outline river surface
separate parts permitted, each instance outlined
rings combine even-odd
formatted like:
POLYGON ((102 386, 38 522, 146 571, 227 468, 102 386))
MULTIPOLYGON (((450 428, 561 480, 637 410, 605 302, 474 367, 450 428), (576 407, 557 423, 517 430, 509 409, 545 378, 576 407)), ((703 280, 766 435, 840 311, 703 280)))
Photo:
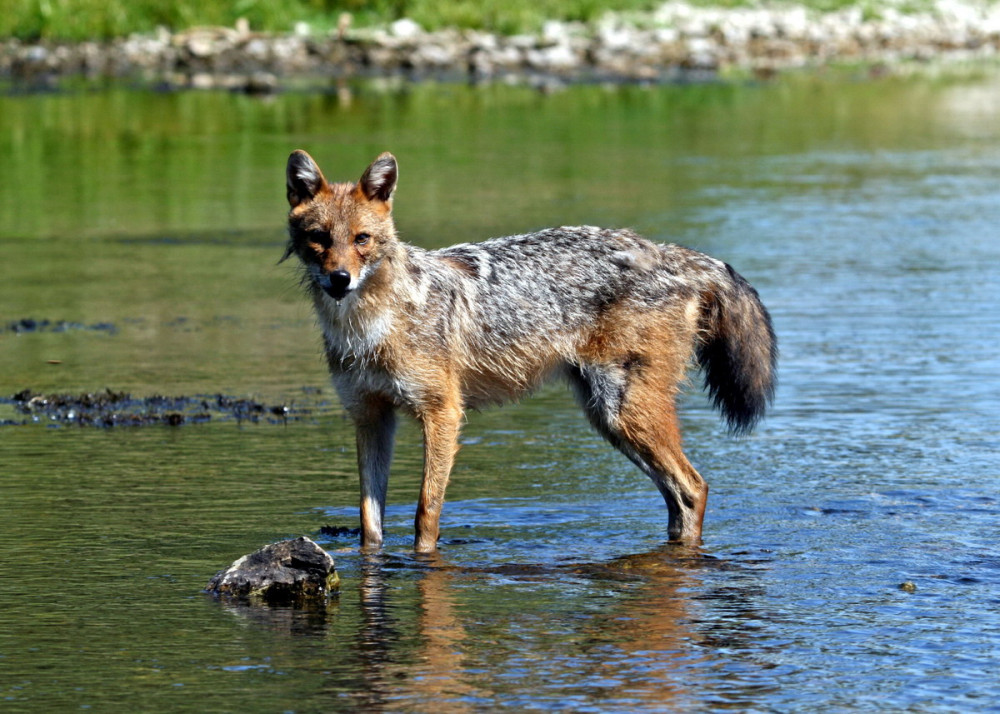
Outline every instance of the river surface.
POLYGON ((1000 697, 1000 77, 875 79, 792 77, 765 84, 716 84, 651 88, 582 86, 546 95, 522 87, 370 82, 260 99, 225 93, 161 93, 129 88, 0 97, 0 711, 594 711, 961 711, 993 709, 1000 697), (317 332, 291 263, 278 264, 284 241, 284 162, 295 147, 309 150, 331 178, 354 180, 380 151, 393 150, 401 165, 395 212, 402 237, 428 248, 564 223, 630 226, 657 240, 682 243, 723 258, 755 284, 773 316, 782 354, 775 408, 752 437, 730 439, 694 382, 681 404, 687 452, 712 486, 702 548, 668 546, 665 509, 652 484, 591 431, 562 385, 550 386, 520 404, 469 415, 446 504, 439 556, 415 557, 410 551, 421 454, 419 434, 410 422, 402 426, 390 489, 386 549, 367 559, 357 552, 357 491, 352 432, 327 381, 317 332), (201 592, 211 575, 264 543, 299 534, 315 538, 336 557, 343 589, 326 610, 254 609, 220 604, 201 592), (24 415, 12 396, 28 388, 35 394, 128 393, 135 399, 186 396, 205 415, 176 425, 89 427, 74 413, 24 415), (250 414, 216 408, 241 398, 265 407, 250 414))

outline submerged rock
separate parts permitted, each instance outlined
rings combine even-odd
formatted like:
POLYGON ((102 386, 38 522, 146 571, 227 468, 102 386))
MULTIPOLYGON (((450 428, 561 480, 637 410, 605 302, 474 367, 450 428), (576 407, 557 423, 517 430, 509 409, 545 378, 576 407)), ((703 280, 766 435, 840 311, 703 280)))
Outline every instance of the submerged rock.
POLYGON ((287 604, 324 598, 336 591, 339 585, 339 577, 336 571, 334 559, 316 543, 307 537, 300 537, 268 545, 253 553, 239 558, 228 568, 216 574, 207 585, 206 592, 218 597, 248 599, 270 604, 287 604))

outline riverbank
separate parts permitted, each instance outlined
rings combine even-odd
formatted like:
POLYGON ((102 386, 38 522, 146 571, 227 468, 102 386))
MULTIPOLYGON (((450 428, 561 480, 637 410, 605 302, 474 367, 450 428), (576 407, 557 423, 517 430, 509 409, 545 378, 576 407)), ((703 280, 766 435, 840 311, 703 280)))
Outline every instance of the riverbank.
POLYGON ((103 42, 72 43, 0 41, 0 78, 19 84, 42 85, 77 76, 90 79, 123 78, 182 88, 225 88, 267 92, 298 81, 376 75, 465 78, 476 81, 529 78, 543 82, 599 81, 663 82, 740 73, 768 76, 785 70, 857 62, 890 70, 906 64, 945 60, 987 61, 1000 56, 1000 3, 984 4, 960 0, 938 0, 923 10, 906 12, 887 7, 874 14, 857 7, 825 13, 794 5, 731 9, 696 7, 683 2, 668 2, 651 14, 607 14, 595 23, 547 22, 539 34, 506 36, 470 30, 445 29, 427 33, 413 20, 401 19, 384 28, 352 28, 346 14, 335 32, 316 35, 303 23, 294 33, 279 35, 253 32, 245 21, 232 28, 197 28, 175 33, 166 30, 103 42))

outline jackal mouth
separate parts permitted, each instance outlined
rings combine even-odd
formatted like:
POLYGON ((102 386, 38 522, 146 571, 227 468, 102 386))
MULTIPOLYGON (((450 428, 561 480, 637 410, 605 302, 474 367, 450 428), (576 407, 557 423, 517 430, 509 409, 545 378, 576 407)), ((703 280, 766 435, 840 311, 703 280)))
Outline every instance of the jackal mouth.
POLYGON ((348 295, 351 291, 349 287, 331 284, 322 286, 323 290, 332 298, 339 301, 348 295))

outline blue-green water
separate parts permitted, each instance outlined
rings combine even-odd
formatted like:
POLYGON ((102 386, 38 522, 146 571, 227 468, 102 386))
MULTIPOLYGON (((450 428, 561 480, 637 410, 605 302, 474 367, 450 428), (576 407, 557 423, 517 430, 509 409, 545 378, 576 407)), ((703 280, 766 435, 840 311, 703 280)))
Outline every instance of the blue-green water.
POLYGON ((998 508, 1000 265, 1000 81, 986 77, 861 81, 790 78, 772 84, 639 88, 576 87, 547 97, 513 87, 356 85, 352 93, 290 93, 264 100, 220 93, 163 94, 123 90, 0 97, 0 398, 0 430, 0 709, 7 711, 427 711, 980 710, 993 708, 1000 691, 1000 561, 998 508), (380 150, 393 150, 402 166, 395 213, 404 238, 429 247, 558 224, 629 225, 658 240, 681 242, 729 261, 758 288, 774 319, 782 351, 775 409, 753 437, 730 440, 694 386, 682 404, 687 451, 712 486, 702 549, 666 546, 666 514, 652 484, 590 430, 559 384, 517 405, 470 415, 446 504, 439 556, 419 559, 409 551, 421 456, 417 429, 403 426, 390 487, 387 548, 380 557, 361 558, 355 536, 323 536, 321 526, 357 526, 353 437, 325 377, 318 336, 292 267, 282 264, 285 158, 293 148, 309 149, 332 178, 354 179, 380 150), (136 396, 220 394, 297 407, 296 417, 107 429, 31 422, 9 398, 26 387, 40 393, 124 390, 136 396), (342 592, 325 612, 227 608, 199 592, 213 573, 266 542, 301 533, 318 539, 339 561, 342 592), (51 321, 45 329, 9 330, 23 318, 51 321))

